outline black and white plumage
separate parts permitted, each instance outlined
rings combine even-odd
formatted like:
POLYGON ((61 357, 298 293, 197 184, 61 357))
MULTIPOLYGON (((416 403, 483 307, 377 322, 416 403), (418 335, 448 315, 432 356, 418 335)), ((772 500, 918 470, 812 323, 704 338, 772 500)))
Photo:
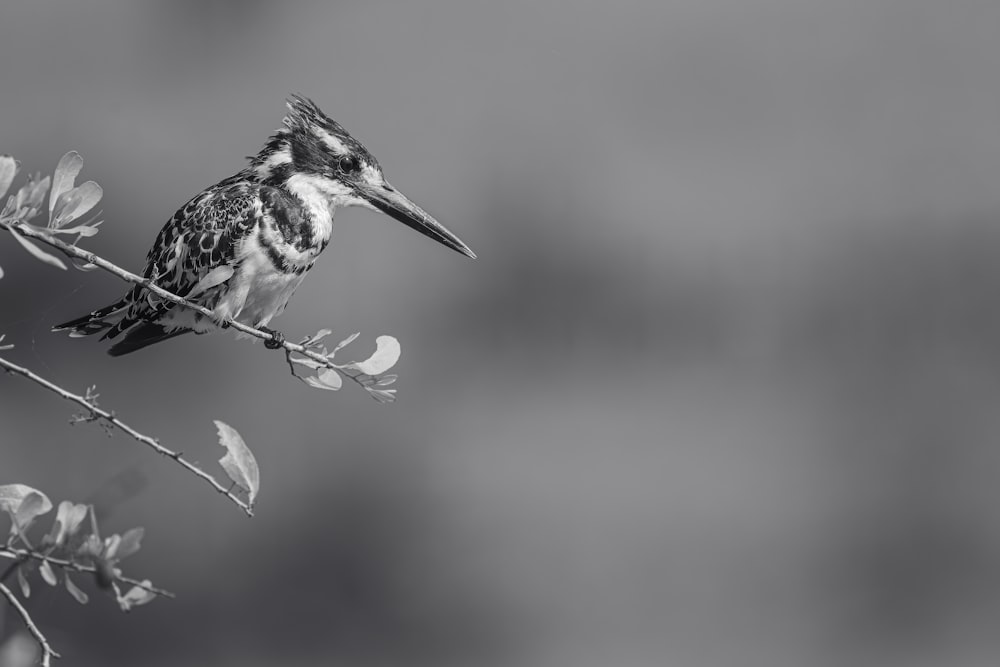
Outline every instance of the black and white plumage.
POLYGON ((289 102, 284 124, 242 171, 201 192, 178 210, 160 231, 148 255, 143 275, 167 290, 212 310, 216 321, 163 300, 137 285, 117 302, 55 327, 54 331, 69 330, 72 337, 104 332, 103 339, 123 338, 108 350, 115 357, 190 331, 204 333, 232 320, 263 329, 280 313, 330 239, 335 208, 356 205, 379 210, 469 257, 476 257, 466 245, 390 185, 377 161, 362 145, 308 99, 295 95, 289 102))

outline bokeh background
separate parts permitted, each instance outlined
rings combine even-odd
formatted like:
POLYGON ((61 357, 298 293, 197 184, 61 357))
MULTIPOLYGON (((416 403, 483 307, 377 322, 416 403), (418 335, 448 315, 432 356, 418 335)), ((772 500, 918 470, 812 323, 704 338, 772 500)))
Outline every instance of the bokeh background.
MULTIPOLYGON (((129 357, 111 360, 100 343, 49 334, 49 326, 117 298, 124 286, 104 273, 59 272, 28 258, 9 238, 0 238, 0 331, 18 346, 5 355, 76 391, 95 383, 103 405, 210 468, 221 455, 211 419, 224 419, 242 432, 263 468, 258 515, 251 521, 197 480, 119 435, 67 422, 74 408, 22 379, 0 376, 0 482, 24 482, 60 499, 97 500, 108 532, 146 526, 145 548, 124 567, 179 594, 124 616, 99 595, 83 610, 62 591, 37 588, 29 609, 73 665, 481 665, 511 666, 996 665, 1000 659, 1000 263, 1000 3, 920 0, 759 1, 307 2, 32 0, 0 7, 0 151, 18 156, 24 171, 52 170, 62 152, 76 148, 87 160, 82 175, 103 185, 103 231, 86 246, 135 271, 161 224, 194 193, 236 171, 280 122, 288 93, 306 93, 369 146, 396 185, 462 237, 481 257, 473 263, 373 212, 340 212, 333 243, 276 325, 294 338, 330 325, 337 334, 364 333, 351 348, 366 356, 377 334, 391 333, 403 342, 398 403, 382 407, 351 383, 337 394, 312 390, 288 377, 282 356, 225 334, 180 338, 129 357)), ((8 613, 4 636, 19 629, 8 613)))

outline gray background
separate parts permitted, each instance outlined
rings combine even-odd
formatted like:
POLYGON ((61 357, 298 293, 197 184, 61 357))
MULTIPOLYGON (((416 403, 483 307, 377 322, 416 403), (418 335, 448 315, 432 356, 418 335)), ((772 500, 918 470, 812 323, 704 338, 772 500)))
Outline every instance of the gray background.
POLYGON ((99 595, 81 609, 62 591, 38 590, 29 607, 56 647, 75 665, 477 665, 556 666, 995 665, 1000 657, 1000 461, 998 255, 1000 248, 1000 5, 991 2, 734 0, 659 2, 160 2, 31 0, 0 7, 0 151, 17 155, 25 171, 52 170, 62 152, 76 148, 87 161, 82 175, 104 186, 102 233, 86 246, 135 271, 160 226, 189 196, 236 171, 280 123, 288 93, 305 93, 369 146, 394 184, 452 229, 481 256, 472 262, 373 212, 340 212, 332 244, 276 325, 295 338, 329 325, 342 337, 360 329, 359 357, 385 332, 403 342, 399 403, 382 407, 349 383, 338 395, 312 390, 288 377, 281 355, 224 334, 180 338, 120 360, 104 356, 102 344, 49 334, 48 327, 117 298, 124 286, 106 274, 63 273, 29 259, 8 237, 0 238, 0 328, 18 348, 6 355, 77 391, 96 383, 105 407, 211 468, 220 456, 211 419, 224 419, 243 433, 263 468, 258 516, 251 521, 197 480, 119 435, 109 440, 96 425, 67 425, 72 407, 19 378, 0 377, 0 482, 28 482, 59 500, 99 498, 109 532, 145 525, 145 548, 124 567, 179 594, 124 616, 99 595))

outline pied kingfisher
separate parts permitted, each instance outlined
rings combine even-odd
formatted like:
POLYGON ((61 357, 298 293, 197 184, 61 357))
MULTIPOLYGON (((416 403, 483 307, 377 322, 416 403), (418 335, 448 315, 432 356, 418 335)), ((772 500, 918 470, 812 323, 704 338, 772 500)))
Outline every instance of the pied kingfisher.
POLYGON ((176 212, 159 233, 148 255, 143 276, 169 291, 212 310, 216 321, 165 301, 136 285, 117 302, 55 327, 53 331, 68 330, 73 338, 105 331, 102 340, 125 336, 107 351, 116 357, 187 332, 204 333, 233 320, 268 331, 275 337, 266 344, 278 348, 283 337, 266 326, 280 313, 330 239, 335 208, 356 205, 378 210, 469 257, 476 258, 469 247, 388 183, 379 164, 363 145, 307 98, 292 96, 282 126, 242 171, 201 192, 176 212))

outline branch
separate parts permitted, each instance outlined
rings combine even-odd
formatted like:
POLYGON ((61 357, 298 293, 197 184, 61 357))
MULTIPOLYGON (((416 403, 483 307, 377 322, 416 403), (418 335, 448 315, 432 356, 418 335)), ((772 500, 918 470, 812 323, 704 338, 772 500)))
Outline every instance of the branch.
MULTIPOLYGON (((53 565, 79 572, 93 574, 98 570, 95 566, 82 564, 72 560, 53 557, 40 552, 12 547, 0 547, 0 557, 4 558, 15 559, 20 563, 29 559, 48 562, 53 565)), ((160 596, 172 599, 176 597, 172 592, 147 584, 137 579, 118 574, 115 579, 138 587, 160 596)))
POLYGON ((50 667, 52 657, 61 657, 58 653, 53 650, 49 644, 46 638, 36 626, 28 612, 9 588, 4 584, 0 583, 0 592, 17 612, 31 634, 40 646, 42 650, 41 666, 46 667, 50 667))
POLYGON ((343 374, 366 389, 370 387, 367 383, 368 376, 347 366, 335 364, 325 356, 300 344, 288 342, 280 334, 255 328, 233 320, 220 323, 216 315, 209 309, 170 292, 155 284, 151 279, 145 278, 126 270, 95 254, 66 243, 41 229, 17 220, 0 220, 0 228, 4 229, 12 234, 16 233, 39 241, 57 249, 67 255, 77 258, 104 270, 127 282, 140 286, 174 304, 194 311, 204 316, 221 327, 231 328, 239 332, 265 341, 273 348, 284 348, 286 355, 296 353, 307 357, 323 367, 332 369, 343 374))
POLYGON ((90 412, 94 419, 100 419, 117 428, 137 441, 151 448, 160 454, 174 461, 208 483, 217 491, 228 498, 243 510, 249 516, 253 516, 252 507, 223 486, 211 475, 184 458, 180 452, 176 452, 160 445, 156 439, 142 434, 116 417, 113 412, 106 411, 87 398, 68 391, 27 369, 0 357, 0 366, 10 373, 20 375, 34 382, 65 399, 80 405, 90 412))

